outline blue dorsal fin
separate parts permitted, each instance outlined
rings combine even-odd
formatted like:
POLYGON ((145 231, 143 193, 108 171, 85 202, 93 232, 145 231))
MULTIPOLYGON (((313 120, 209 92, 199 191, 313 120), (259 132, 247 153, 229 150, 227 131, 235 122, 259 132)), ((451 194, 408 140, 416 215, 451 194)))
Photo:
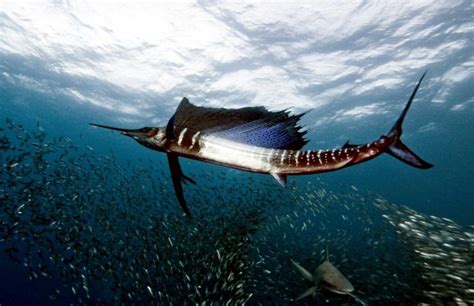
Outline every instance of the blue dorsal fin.
MULTIPOLYGON (((287 130, 286 124, 282 122, 274 123, 269 123, 262 120, 259 120, 214 133, 211 134, 224 139, 255 146, 277 149, 287 149, 293 147, 301 140, 287 130)), ((304 134, 305 132, 300 133, 304 134)))
POLYGON ((307 133, 300 131, 301 127, 297 125, 298 121, 305 114, 291 115, 286 111, 279 111, 275 112, 269 111, 263 107, 248 107, 235 109, 217 108, 199 107, 190 103, 188 99, 183 98, 175 113, 176 118, 175 125, 181 128, 186 128, 206 134, 214 135, 229 140, 256 146, 278 149, 299 150, 307 143, 303 136, 307 133))

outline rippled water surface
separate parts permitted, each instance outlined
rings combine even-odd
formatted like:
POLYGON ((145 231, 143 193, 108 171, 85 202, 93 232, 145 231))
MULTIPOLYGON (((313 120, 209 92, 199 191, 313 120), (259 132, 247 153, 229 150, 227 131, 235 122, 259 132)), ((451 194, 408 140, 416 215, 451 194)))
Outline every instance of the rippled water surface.
MULTIPOLYGON (((217 3, 209 1, 187 2, 17 1, 5 0, 0 6, 0 275, 0 301, 0 305, 89 304, 156 304, 209 303, 288 304, 309 287, 290 263, 292 258, 313 272, 322 261, 327 242, 333 263, 353 282, 356 296, 367 304, 404 302, 451 303, 474 302, 473 257, 474 188, 471 177, 474 164, 474 62, 473 58, 474 6, 471 1, 327 1, 284 3, 267 2, 217 3), (198 183, 185 186, 185 194, 196 221, 190 223, 179 213, 165 156, 144 148, 120 135, 89 127, 89 122, 129 128, 165 125, 184 95, 195 105, 226 108, 264 106, 271 110, 289 109, 295 114, 306 112, 300 123, 307 129, 308 149, 328 149, 342 146, 345 142, 366 143, 377 139, 391 128, 423 72, 428 71, 404 124, 403 143, 435 166, 427 171, 412 168, 387 155, 351 168, 320 175, 291 177, 285 191, 268 177, 182 159, 183 171, 198 183)), ((299 303, 342 304, 361 303, 351 297, 320 293, 299 303)))

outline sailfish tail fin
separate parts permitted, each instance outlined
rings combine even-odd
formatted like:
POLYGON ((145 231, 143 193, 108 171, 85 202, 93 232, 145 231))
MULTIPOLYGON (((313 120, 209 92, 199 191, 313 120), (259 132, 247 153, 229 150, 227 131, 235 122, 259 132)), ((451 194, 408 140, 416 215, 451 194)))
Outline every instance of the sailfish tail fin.
POLYGON ((408 111, 412 103, 420 85, 427 72, 425 71, 418 82, 407 103, 400 116, 386 137, 391 144, 387 147, 387 153, 391 155, 405 163, 417 168, 426 169, 431 168, 433 165, 425 161, 408 148, 400 139, 402 132, 402 125, 408 111))

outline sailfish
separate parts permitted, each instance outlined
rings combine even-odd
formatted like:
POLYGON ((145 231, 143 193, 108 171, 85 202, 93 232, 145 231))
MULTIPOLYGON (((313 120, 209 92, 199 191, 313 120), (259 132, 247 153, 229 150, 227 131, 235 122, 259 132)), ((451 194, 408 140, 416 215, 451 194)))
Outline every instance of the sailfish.
POLYGON ((319 173, 337 170, 365 162, 385 153, 389 154, 413 167, 427 169, 433 166, 422 159, 409 149, 401 140, 403 122, 426 72, 425 72, 417 83, 402 112, 389 133, 370 143, 358 145, 347 142, 340 148, 329 150, 302 150, 303 146, 308 142, 303 136, 307 133, 297 124, 304 114, 292 115, 288 110, 278 111, 270 111, 263 107, 247 107, 234 109, 202 107, 193 105, 185 96, 181 101, 174 114, 164 127, 145 127, 138 129, 126 129, 91 123, 92 126, 118 131, 123 135, 130 137, 147 148, 166 153, 177 199, 184 213, 191 219, 191 213, 187 206, 183 192, 182 183, 197 183, 192 179, 186 176, 181 169, 179 158, 182 157, 220 165, 241 170, 272 175, 281 186, 286 186, 288 176, 319 173))

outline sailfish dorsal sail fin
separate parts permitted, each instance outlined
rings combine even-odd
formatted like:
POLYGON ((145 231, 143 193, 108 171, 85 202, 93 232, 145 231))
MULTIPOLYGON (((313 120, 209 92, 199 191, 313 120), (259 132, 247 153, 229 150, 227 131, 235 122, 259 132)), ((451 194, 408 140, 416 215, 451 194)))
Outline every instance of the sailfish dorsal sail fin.
POLYGON ((268 148, 278 149, 299 150, 308 142, 303 138, 307 131, 301 131, 298 121, 305 114, 291 115, 286 111, 271 112, 264 107, 247 107, 235 109, 201 107, 193 105, 187 98, 183 98, 175 113, 175 125, 181 127, 201 132, 201 134, 210 134, 225 139, 241 143, 268 148))

